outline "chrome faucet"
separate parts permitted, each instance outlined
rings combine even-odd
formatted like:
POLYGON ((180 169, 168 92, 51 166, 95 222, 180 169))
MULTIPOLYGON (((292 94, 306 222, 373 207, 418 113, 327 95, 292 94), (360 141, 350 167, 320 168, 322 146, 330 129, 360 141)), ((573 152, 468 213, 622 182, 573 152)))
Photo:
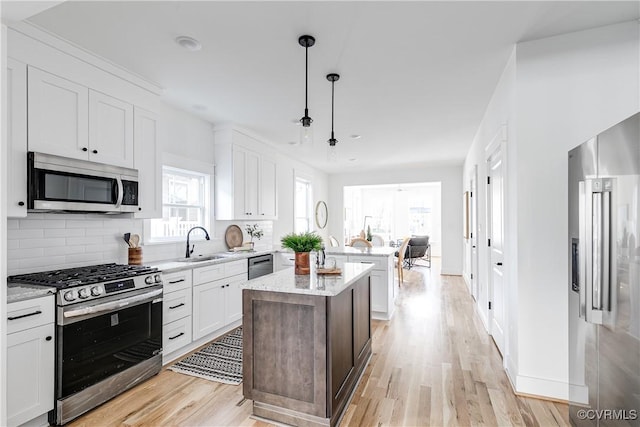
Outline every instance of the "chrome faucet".
POLYGON ((196 229, 200 229, 204 231, 206 240, 210 240, 210 237, 206 229, 200 226, 195 226, 190 229, 187 234, 186 247, 186 252, 185 256, 186 258, 190 258, 191 253, 193 253, 195 245, 192 245, 190 249, 190 244, 189 237, 191 232, 196 229))

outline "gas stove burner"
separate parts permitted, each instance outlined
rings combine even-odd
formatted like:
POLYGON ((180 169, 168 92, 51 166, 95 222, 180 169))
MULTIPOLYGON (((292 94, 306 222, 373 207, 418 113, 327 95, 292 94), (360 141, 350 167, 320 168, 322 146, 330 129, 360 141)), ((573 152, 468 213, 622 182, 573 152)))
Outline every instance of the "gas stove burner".
POLYGON ((111 263, 106 264, 57 270, 12 276, 8 278, 8 282, 55 287, 61 289, 133 277, 153 273, 159 271, 155 268, 135 265, 126 265, 111 263))

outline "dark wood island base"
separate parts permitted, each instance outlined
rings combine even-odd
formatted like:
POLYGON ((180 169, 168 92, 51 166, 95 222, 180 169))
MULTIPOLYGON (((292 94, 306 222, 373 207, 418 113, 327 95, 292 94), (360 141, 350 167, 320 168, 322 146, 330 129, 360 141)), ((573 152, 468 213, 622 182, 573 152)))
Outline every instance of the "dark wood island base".
MULTIPOLYGON (((369 271, 366 267, 350 282, 346 273, 342 286, 337 286, 337 295, 320 295, 293 293, 283 291, 243 289, 243 391, 246 398, 253 400, 253 412, 255 416, 297 426, 335 426, 339 421, 354 390, 371 356, 371 292, 369 271)), ((321 289, 331 289, 331 278, 318 277, 317 287, 321 289)))

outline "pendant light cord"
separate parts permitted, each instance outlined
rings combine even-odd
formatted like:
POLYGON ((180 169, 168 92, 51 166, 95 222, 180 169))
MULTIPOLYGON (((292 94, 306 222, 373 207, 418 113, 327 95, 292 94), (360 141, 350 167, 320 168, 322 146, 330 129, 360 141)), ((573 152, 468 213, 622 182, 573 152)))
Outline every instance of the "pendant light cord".
POLYGON ((331 121, 331 138, 334 139, 334 87, 335 81, 332 81, 332 97, 331 116, 332 114, 331 121))
POLYGON ((308 46, 305 46, 305 117, 309 116, 308 115, 308 46))

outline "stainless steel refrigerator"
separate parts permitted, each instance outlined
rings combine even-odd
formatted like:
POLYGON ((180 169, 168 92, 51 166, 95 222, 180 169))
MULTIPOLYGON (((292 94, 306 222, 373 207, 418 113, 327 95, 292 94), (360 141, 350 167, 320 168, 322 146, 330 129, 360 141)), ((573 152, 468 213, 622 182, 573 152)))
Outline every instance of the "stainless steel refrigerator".
POLYGON ((569 250, 570 254, 569 283, 569 373, 570 421, 576 426, 640 426, 640 142, 640 113, 606 130, 569 152, 569 250))

